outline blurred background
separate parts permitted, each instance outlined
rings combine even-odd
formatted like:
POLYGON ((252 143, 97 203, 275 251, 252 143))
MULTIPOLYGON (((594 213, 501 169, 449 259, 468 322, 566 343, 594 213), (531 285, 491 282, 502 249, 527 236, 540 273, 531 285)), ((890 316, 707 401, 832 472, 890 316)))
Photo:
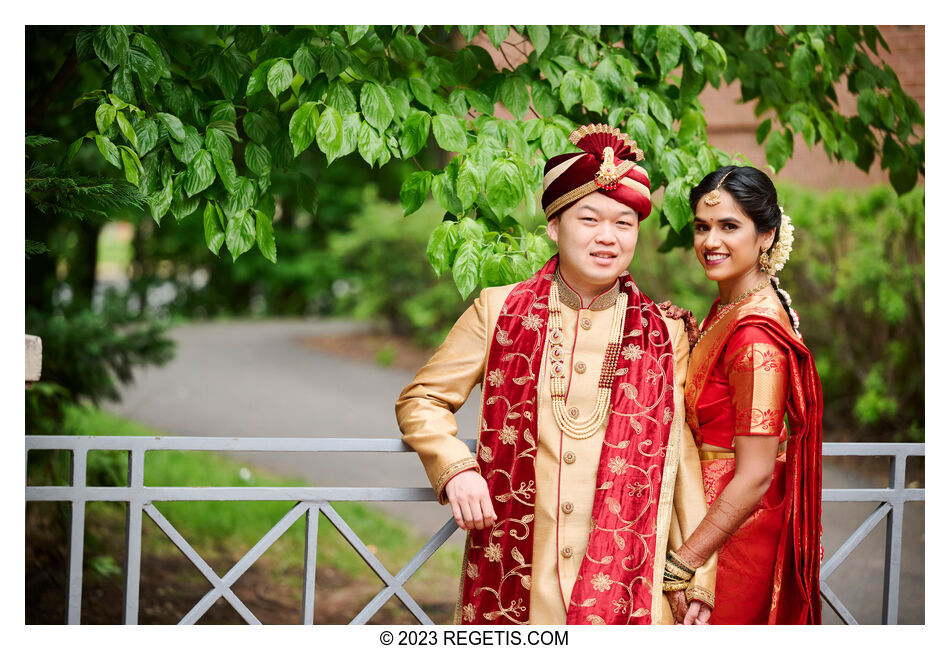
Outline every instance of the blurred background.
MULTIPOLYGON (((313 148, 301 153, 292 172, 272 175, 277 265, 255 253, 233 260, 209 252, 200 215, 154 223, 141 196, 122 188, 118 174, 91 144, 80 148, 71 165, 73 188, 87 188, 53 209, 41 209, 55 186, 27 200, 26 237, 45 246, 26 253, 26 332, 43 338, 43 377, 26 394, 26 434, 398 437, 392 406, 398 394, 477 293, 462 299, 451 277, 437 278, 426 256, 427 240, 445 212, 432 198, 407 218, 399 202, 400 185, 417 165, 400 159, 373 170, 354 152, 331 163, 313 148)), ((924 441, 924 181, 899 197, 878 167, 866 174, 849 163, 831 163, 820 146, 810 150, 797 135, 795 154, 775 177, 781 204, 795 225, 794 251, 780 278, 801 318, 801 330, 817 361, 825 397, 825 441, 924 441)), ((56 140, 27 146, 27 182, 62 158, 68 145, 95 124, 95 103, 73 104, 84 91, 102 86, 107 72, 97 60, 75 60, 76 27, 26 28, 26 131, 56 140)), ((268 458, 158 452, 145 480, 151 485, 426 484, 416 458, 323 461, 298 455, 268 458)), ((181 504, 161 509, 222 573, 282 515, 280 504, 181 504)), ((63 621, 65 525, 64 504, 29 504, 27 511, 27 623, 55 623, 63 621)), ((716 294, 690 250, 661 250, 665 237, 653 219, 644 221, 631 271, 640 288, 655 300, 669 299, 703 317, 716 294)), ((89 504, 83 622, 120 622, 124 515, 114 504, 89 504)), ((146 531, 140 622, 175 622, 208 588, 155 527, 146 531)), ((300 592, 301 521, 234 588, 264 622, 297 622, 300 592)), ((379 582, 325 524, 320 528, 319 622, 347 622, 375 592, 379 582)), ((393 573, 449 515, 436 504, 422 504, 387 510, 340 506, 357 531, 381 537, 373 549, 393 573)), ((702 91, 709 144, 765 168, 765 146, 756 139, 758 119, 735 83, 702 91)), ((436 622, 451 621, 463 539, 459 534, 408 585, 436 622)), ((879 26, 890 51, 880 51, 907 93, 924 109, 924 27, 879 26)), ((904 539, 919 565, 905 564, 900 622, 923 622, 923 507, 904 518, 920 525, 904 539)), ((886 465, 838 462, 826 466, 826 486, 886 484, 886 465)), ((65 455, 30 453, 30 484, 63 484, 69 476, 65 455)), ((125 457, 103 452, 90 459, 89 484, 124 484, 125 457)), ((868 538, 877 559, 856 560, 850 575, 876 583, 882 536, 868 538)), ((415 156, 425 168, 442 165, 444 153, 432 142, 415 156)), ((476 394, 459 416, 463 437, 474 437, 476 394)), ((879 593, 853 610, 866 623, 879 617, 879 593)), ((239 621, 227 604, 218 603, 202 622, 239 621)), ((373 622, 409 622, 393 602, 373 622)), ((923 462, 910 467, 910 486, 923 487, 923 462)), ((525 211, 514 216, 530 230, 544 220, 525 211)), ((858 114, 855 99, 843 92, 842 114, 858 114)))

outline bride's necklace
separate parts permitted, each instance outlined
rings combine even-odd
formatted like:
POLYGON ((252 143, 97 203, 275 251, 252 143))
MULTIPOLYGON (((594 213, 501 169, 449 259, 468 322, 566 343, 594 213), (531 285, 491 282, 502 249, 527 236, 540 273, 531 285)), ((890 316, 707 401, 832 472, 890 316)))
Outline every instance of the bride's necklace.
POLYGON ((616 366, 619 358, 623 324, 627 305, 627 295, 621 290, 614 305, 614 314, 599 381, 596 402, 592 413, 585 419, 574 418, 568 413, 566 405, 566 380, 564 372, 564 356, 562 322, 558 285, 556 281, 551 284, 548 306, 549 315, 548 326, 549 353, 551 358, 551 394, 555 419, 561 430, 570 437, 579 440, 589 438, 598 431, 606 416, 610 405, 610 398, 616 366))
POLYGON ((743 301, 753 294, 763 289, 771 283, 768 279, 760 284, 743 293, 739 297, 725 305, 720 306, 712 321, 707 327, 703 329, 693 346, 697 345, 702 339, 725 315, 731 311, 743 301))

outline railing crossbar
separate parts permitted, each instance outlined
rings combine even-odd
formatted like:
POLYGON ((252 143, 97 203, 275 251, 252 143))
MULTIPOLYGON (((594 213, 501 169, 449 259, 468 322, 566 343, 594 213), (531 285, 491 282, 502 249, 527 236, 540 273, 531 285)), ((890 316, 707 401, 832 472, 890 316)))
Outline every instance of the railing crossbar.
MULTIPOLYGON (((318 518, 322 512, 385 585, 350 624, 367 623, 394 594, 422 624, 433 622, 406 590, 404 584, 456 531, 455 519, 449 519, 395 576, 389 572, 330 504, 335 501, 431 501, 435 499, 430 488, 356 487, 145 487, 144 466, 147 451, 392 452, 415 453, 399 439, 314 438, 134 437, 102 436, 26 436, 26 461, 33 450, 68 450, 71 454, 69 486, 26 486, 26 501, 60 501, 69 503, 69 542, 66 594, 66 622, 72 624, 81 623, 83 547, 86 501, 117 501, 126 503, 126 552, 123 609, 123 622, 137 624, 140 592, 143 514, 147 514, 211 584, 211 588, 179 623, 194 624, 222 596, 247 623, 261 623, 233 591, 232 586, 297 519, 306 514, 304 573, 301 622, 313 625, 315 603, 318 518), (288 501, 296 504, 221 578, 152 503, 167 501, 288 501), (91 450, 127 450, 130 463, 125 487, 91 487, 86 485, 87 454, 91 450)), ((858 624, 855 618, 826 582, 881 521, 886 520, 882 623, 898 623, 899 584, 904 503, 925 501, 925 489, 905 487, 907 457, 925 455, 925 444, 891 443, 823 443, 823 456, 890 456, 890 474, 888 488, 823 488, 822 502, 857 502, 878 503, 876 508, 820 568, 821 597, 846 624, 858 624)), ((475 439, 462 440, 475 450, 475 439)))

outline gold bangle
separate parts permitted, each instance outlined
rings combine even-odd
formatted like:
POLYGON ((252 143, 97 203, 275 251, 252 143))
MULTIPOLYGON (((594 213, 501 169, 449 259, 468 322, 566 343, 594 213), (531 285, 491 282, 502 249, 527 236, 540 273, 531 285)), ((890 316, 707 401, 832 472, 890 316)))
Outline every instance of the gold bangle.
POLYGON ((661 589, 665 592, 686 590, 691 585, 687 582, 668 582, 664 581, 661 589))
POLYGON ((669 562, 667 562, 664 568, 664 572, 674 578, 681 580, 689 581, 693 576, 693 574, 683 570, 679 567, 669 562))
POLYGON ((679 568, 690 573, 690 577, 695 574, 696 569, 684 560, 673 551, 669 550, 667 553, 667 563, 672 563, 679 568))

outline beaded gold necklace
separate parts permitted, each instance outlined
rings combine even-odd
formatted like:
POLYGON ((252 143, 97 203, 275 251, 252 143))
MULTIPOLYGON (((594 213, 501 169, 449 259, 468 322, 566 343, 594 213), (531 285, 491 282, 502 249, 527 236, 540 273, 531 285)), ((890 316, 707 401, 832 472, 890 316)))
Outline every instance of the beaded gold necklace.
POLYGON ((721 305, 717 311, 712 322, 707 327, 703 329, 693 346, 697 345, 708 332, 728 313, 736 307, 740 303, 755 293, 763 289, 770 284, 770 280, 767 280, 762 283, 741 294, 739 297, 725 305, 721 305))
POLYGON ((551 393, 555 420, 561 430, 569 437, 579 440, 589 438, 597 432, 607 415, 616 367, 619 357, 623 325, 627 304, 627 295, 622 290, 616 300, 611 328, 599 381, 596 401, 592 413, 583 420, 573 417, 567 412, 566 401, 566 380, 563 367, 564 359, 562 321, 558 286, 556 281, 551 284, 548 306, 549 316, 548 329, 549 352, 551 359, 551 393))

